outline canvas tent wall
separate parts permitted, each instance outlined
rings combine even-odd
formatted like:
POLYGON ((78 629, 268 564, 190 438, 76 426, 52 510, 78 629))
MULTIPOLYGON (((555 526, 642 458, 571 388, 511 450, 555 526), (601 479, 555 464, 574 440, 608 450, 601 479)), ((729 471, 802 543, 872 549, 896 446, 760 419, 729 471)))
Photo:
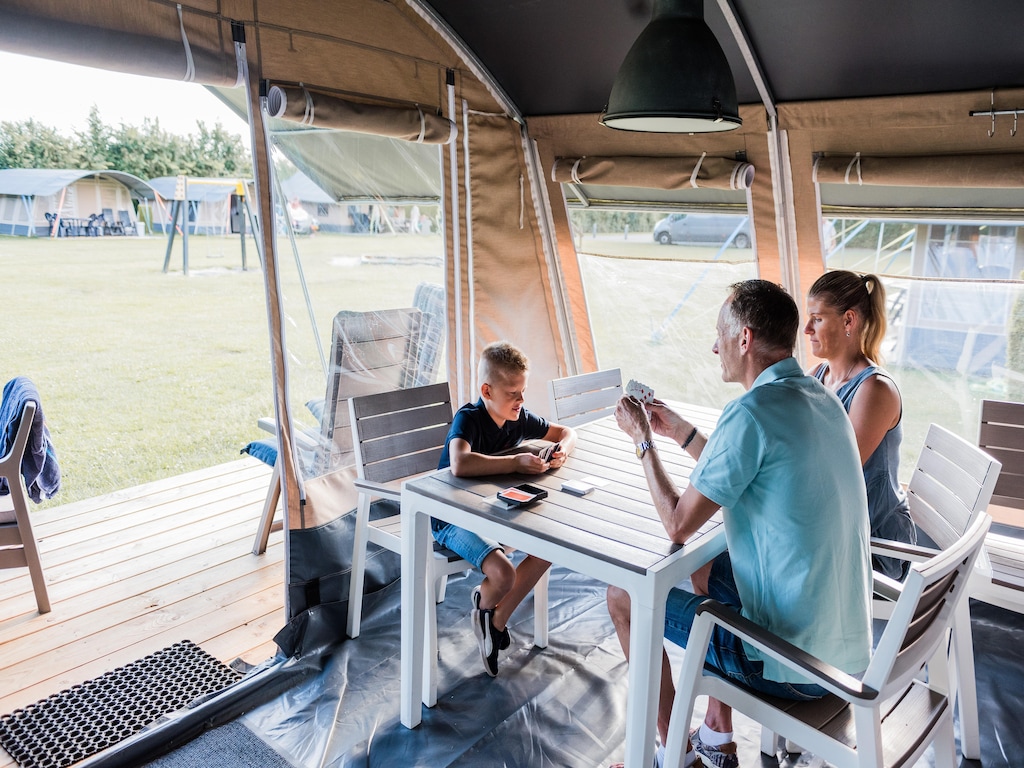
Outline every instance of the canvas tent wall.
POLYGON ((0 234, 45 237, 51 233, 51 224, 46 215, 59 213, 61 219, 88 220, 91 214, 101 215, 105 209, 111 211, 116 221, 120 211, 125 211, 133 224, 137 221, 136 205, 153 196, 153 191, 146 182, 131 174, 113 171, 91 171, 59 169, 0 169, 0 234))
MULTIPOLYGON (((226 235, 238 231, 232 228, 232 214, 236 207, 240 192, 244 193, 248 183, 244 180, 232 179, 190 177, 185 180, 189 207, 187 220, 190 234, 207 235, 226 235)), ((152 233, 167 234, 172 213, 172 203, 175 199, 178 177, 158 177, 150 180, 149 184, 156 193, 154 199, 147 202, 147 217, 152 233)))

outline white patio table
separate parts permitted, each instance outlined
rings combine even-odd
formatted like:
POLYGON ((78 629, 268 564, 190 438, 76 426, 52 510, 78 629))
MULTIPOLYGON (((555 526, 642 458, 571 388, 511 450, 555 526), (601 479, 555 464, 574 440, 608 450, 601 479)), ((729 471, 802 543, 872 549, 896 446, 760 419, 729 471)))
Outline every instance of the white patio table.
MULTIPOLYGON (((543 475, 508 475, 458 479, 445 469, 403 484, 401 510, 403 527, 401 641, 401 722, 410 729, 421 723, 424 686, 436 685, 429 675, 424 681, 422 642, 427 606, 427 569, 431 548, 429 519, 433 516, 630 592, 632 603, 625 756, 626 768, 647 768, 653 761, 666 602, 669 590, 727 547, 720 511, 682 547, 669 540, 654 507, 642 468, 630 439, 618 428, 612 416, 576 428, 580 439, 564 466, 543 475), (525 508, 509 508, 495 497, 499 490, 524 481, 547 489, 549 497, 525 508), (563 480, 596 477, 607 483, 581 498, 560 490, 563 480)), ((672 442, 656 436, 662 458, 677 485, 684 487, 695 462, 672 442)), ((686 405, 676 406, 706 432, 713 428, 720 411, 686 405)))

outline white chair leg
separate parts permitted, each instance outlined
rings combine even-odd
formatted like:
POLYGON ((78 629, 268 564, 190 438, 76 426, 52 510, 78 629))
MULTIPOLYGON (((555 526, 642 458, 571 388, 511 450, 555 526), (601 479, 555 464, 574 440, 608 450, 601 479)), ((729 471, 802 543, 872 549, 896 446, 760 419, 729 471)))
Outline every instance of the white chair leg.
POLYGON ((446 595, 446 590, 448 578, 447 574, 442 573, 436 580, 435 585, 435 604, 439 604, 443 603, 446 595))
POLYGON ((362 603, 364 584, 364 575, 368 534, 370 498, 365 494, 360 494, 356 517, 353 545, 347 627, 347 633, 350 638, 358 637, 360 632, 362 603))
POLYGON ((933 742, 934 756, 934 763, 937 768, 956 768, 956 753, 952 715, 948 711, 936 729, 933 742))
POLYGON ((773 758, 776 757, 780 748, 780 737, 772 730, 762 725, 760 739, 760 750, 763 755, 773 758))
POLYGON ((550 568, 548 568, 533 588, 534 600, 534 645, 539 648, 546 648, 548 644, 549 617, 548 612, 548 592, 550 568))
MULTIPOLYGON (((951 673, 960 725, 961 749, 964 759, 980 760, 980 733, 972 632, 970 620, 969 600, 965 599, 960 602, 953 620, 950 657, 953 661, 951 673)), ((955 701, 951 695, 951 704, 955 701)))

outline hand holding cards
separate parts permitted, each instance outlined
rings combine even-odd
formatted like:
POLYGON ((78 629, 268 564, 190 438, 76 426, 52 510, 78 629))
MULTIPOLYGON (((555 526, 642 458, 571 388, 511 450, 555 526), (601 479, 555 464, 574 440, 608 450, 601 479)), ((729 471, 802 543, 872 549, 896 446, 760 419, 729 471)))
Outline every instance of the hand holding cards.
POLYGON ((651 404, 654 400, 654 392, 652 388, 633 379, 630 379, 625 388, 626 394, 645 404, 651 404))
POLYGON ((561 449, 561 445, 560 442, 544 447, 538 455, 541 459, 546 462, 550 461, 552 455, 561 449))

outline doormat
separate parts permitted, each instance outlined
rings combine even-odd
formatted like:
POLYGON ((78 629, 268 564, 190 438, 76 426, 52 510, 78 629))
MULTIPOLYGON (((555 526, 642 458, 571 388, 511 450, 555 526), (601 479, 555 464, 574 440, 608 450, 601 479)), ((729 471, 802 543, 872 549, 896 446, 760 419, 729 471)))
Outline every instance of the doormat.
POLYGON ((240 679, 242 675, 213 657, 190 641, 185 640, 141 659, 0 717, 0 744, 22 768, 65 768, 136 734, 163 716, 181 709, 199 697, 217 692, 240 679))

